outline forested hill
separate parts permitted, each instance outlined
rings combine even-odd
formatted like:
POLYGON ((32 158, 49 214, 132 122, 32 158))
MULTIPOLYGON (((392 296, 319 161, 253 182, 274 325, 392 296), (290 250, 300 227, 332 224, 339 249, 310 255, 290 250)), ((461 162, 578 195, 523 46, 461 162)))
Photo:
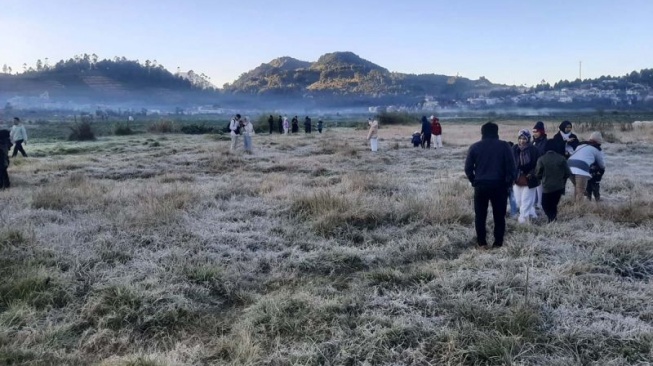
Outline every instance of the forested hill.
POLYGON ((120 58, 98 60, 95 56, 84 55, 66 60, 61 60, 51 67, 38 60, 35 67, 27 69, 21 74, 13 75, 6 73, 0 74, 0 92, 8 95, 35 96, 47 95, 49 99, 79 98, 109 100, 128 100, 132 98, 145 99, 152 102, 182 102, 189 94, 198 95, 208 95, 215 91, 205 74, 197 74, 192 71, 174 74, 161 65, 149 60, 142 62, 120 58))

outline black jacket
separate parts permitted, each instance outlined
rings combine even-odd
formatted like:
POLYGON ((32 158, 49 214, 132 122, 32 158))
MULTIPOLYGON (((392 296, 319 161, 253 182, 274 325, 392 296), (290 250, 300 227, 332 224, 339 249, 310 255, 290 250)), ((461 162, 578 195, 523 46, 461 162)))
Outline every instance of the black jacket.
POLYGON ((540 156, 544 155, 545 151, 545 146, 548 139, 546 134, 542 134, 539 139, 533 139, 533 146, 535 146, 536 147, 538 151, 540 156))
POLYGON ((516 166, 512 151, 506 142, 498 139, 498 137, 486 137, 484 136, 481 141, 475 143, 470 146, 465 163, 465 174, 474 187, 484 186, 493 187, 507 187, 511 186, 517 176, 516 166))
POLYGON ((570 154, 566 153, 566 145, 568 144, 575 150, 579 143, 577 136, 574 133, 570 134, 570 138, 574 138, 574 141, 568 143, 564 141, 560 132, 557 132, 552 139, 555 143, 555 147, 554 151, 555 151, 568 159, 570 154))

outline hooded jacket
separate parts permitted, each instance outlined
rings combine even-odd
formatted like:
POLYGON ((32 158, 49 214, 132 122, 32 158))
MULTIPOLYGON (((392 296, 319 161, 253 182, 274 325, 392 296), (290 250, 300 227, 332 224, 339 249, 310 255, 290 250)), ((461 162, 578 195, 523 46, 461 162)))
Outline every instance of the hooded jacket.
POLYGON ((487 129, 485 124, 482 129, 482 140, 470 145, 465 163, 465 173, 472 186, 477 187, 510 187, 517 177, 517 173, 515 161, 513 154, 507 142, 498 139, 498 130, 492 129, 487 129))

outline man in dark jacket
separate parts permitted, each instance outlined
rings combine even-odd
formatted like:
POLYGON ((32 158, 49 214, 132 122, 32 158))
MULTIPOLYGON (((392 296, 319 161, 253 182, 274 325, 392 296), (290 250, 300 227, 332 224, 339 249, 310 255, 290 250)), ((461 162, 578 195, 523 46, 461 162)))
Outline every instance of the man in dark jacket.
POLYGON ((421 143, 421 147, 424 148, 425 146, 430 149, 431 145, 431 138, 432 132, 431 123, 427 120, 426 116, 422 116, 421 121, 421 132, 422 138, 421 143))
POLYGON ((509 188, 516 179, 516 166, 512 151, 507 142, 499 140, 498 131, 498 126, 492 122, 488 122, 481 127, 482 140, 470 146, 465 163, 465 173, 474 188, 475 227, 477 236, 477 243, 481 249, 487 248, 486 233, 486 224, 488 207, 491 202, 494 221, 494 247, 500 248, 503 244, 505 229, 506 201, 507 202, 509 188))
POLYGON ((542 197, 542 207, 550 223, 557 219, 557 207, 561 198, 565 191, 565 186, 567 179, 572 175, 566 159, 555 151, 556 145, 553 140, 548 140, 545 146, 546 153, 539 158, 536 165, 535 172, 536 177, 540 180, 543 192, 542 197))
POLYGON ((10 188, 10 183, 8 174, 7 170, 9 166, 10 162, 9 157, 9 149, 11 148, 12 144, 10 140, 10 130, 1 129, 0 132, 0 189, 10 188))
POLYGON ((271 114, 268 119, 269 129, 269 134, 272 134, 274 129, 274 118, 271 114))
POLYGON ((277 122, 278 124, 279 133, 282 134, 284 133, 283 126, 283 121, 282 116, 278 116, 277 122))

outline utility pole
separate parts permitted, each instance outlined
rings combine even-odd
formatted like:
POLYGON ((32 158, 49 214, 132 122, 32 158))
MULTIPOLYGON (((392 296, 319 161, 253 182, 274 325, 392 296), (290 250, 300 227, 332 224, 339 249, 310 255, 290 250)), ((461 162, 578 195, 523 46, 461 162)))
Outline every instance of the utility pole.
POLYGON ((583 81, 582 80, 582 61, 579 61, 579 80, 583 81))

